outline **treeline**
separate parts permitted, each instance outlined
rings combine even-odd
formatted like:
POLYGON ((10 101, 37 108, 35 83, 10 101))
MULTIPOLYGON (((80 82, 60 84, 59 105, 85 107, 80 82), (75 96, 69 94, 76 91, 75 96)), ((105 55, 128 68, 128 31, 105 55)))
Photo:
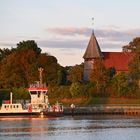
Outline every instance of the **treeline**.
POLYGON ((101 59, 96 61, 95 60, 96 66, 90 74, 89 82, 83 82, 83 71, 84 67, 83 63, 80 65, 71 66, 63 67, 59 65, 56 58, 52 56, 47 53, 42 53, 40 48, 37 45, 35 41, 31 40, 20 42, 18 43, 16 48, 6 49, 0 49, 0 89, 7 89, 4 97, 3 95, 3 91, 0 91, 0 96, 7 99, 8 97, 6 93, 12 91, 15 93, 14 99, 28 99, 29 97, 27 93, 25 97, 25 89, 29 87, 30 84, 34 81, 39 81, 38 67, 44 67, 43 77, 43 81, 46 82, 49 88, 49 98, 56 101, 56 97, 59 100, 67 98, 71 98, 71 99, 75 98, 88 99, 94 97, 103 97, 116 96, 121 97, 119 96, 132 97, 139 97, 139 90, 140 68, 140 38, 136 38, 127 45, 123 47, 123 51, 128 52, 132 51, 135 54, 134 57, 129 64, 129 72, 127 73, 122 72, 116 75, 116 70, 113 68, 106 69, 103 64, 101 59))
MULTIPOLYGON (((11 91, 16 92, 15 94, 18 92, 20 93, 18 94, 22 96, 18 96, 18 95, 14 98, 20 98, 24 97, 22 92, 24 91, 21 88, 26 89, 32 83, 39 80, 38 68, 41 67, 45 68, 44 69, 43 76, 44 83, 45 82, 49 84, 56 83, 57 81, 57 71, 62 67, 57 63, 57 59, 53 56, 50 55, 46 53, 41 53, 41 49, 37 46, 36 42, 32 40, 28 40, 28 41, 19 42, 16 48, 8 49, 0 49, 0 89, 8 89, 8 91, 11 91), (20 92, 16 90, 16 88, 21 90, 21 92, 20 92)), ((0 91, 1 95, 4 91, 0 91)), ((3 95, 0 96, 4 97, 3 96, 3 95)), ((6 98, 8 98, 7 95, 6 98)))
POLYGON ((73 67, 65 68, 64 69, 67 73, 67 79, 65 84, 65 82, 60 84, 61 85, 68 85, 69 91, 66 87, 63 92, 58 88, 60 90, 53 90, 57 93, 52 95, 54 95, 54 96, 58 95, 64 97, 65 97, 63 93, 66 93, 65 90, 68 93, 67 96, 74 98, 82 97, 83 99, 88 98, 88 99, 94 97, 120 97, 139 98, 140 96, 140 37, 138 37, 133 39, 129 44, 123 47, 123 51, 126 53, 131 51, 134 55, 133 59, 130 61, 128 66, 129 70, 126 74, 126 72, 122 72, 118 73, 116 72, 115 68, 112 67, 107 69, 104 65, 102 59, 99 59, 94 61, 94 68, 90 73, 88 82, 83 81, 83 64, 74 66, 73 67))
POLYGON ((0 49, 0 88, 6 88, 10 89, 14 87, 27 87, 34 81, 40 80, 39 79, 38 72, 38 68, 41 67, 45 68, 44 69, 44 73, 43 77, 45 82, 50 83, 56 82, 57 72, 60 66, 57 62, 57 59, 53 56, 51 56, 46 53, 41 53, 41 50, 34 41, 30 40, 26 41, 24 41, 17 44, 17 48, 7 49, 0 49))

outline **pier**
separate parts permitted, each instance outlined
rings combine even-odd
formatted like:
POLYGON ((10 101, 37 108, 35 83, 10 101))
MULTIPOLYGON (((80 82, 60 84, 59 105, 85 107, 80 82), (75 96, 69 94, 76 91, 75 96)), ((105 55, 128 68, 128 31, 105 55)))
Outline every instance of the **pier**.
POLYGON ((95 114, 99 115, 98 114, 104 115, 103 114, 121 115, 140 115, 140 105, 96 105, 98 106, 86 107, 77 107, 74 109, 73 109, 69 107, 65 107, 64 110, 64 115, 97 115, 95 114))

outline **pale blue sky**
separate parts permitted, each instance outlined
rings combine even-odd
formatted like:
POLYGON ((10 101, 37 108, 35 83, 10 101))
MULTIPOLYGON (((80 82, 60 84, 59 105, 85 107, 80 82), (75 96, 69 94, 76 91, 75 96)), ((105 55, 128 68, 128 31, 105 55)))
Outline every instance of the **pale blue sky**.
POLYGON ((140 0, 0 0, 0 48, 8 48, 15 47, 18 42, 24 40, 34 39, 38 44, 38 45, 44 52, 48 52, 53 55, 57 57, 58 61, 61 65, 72 65, 79 64, 83 61, 82 57, 88 43, 91 31, 91 18, 95 17, 94 24, 95 33, 99 42, 100 46, 103 51, 121 51, 121 47, 131 41, 135 37, 140 35, 140 15, 139 17, 140 9, 140 0))

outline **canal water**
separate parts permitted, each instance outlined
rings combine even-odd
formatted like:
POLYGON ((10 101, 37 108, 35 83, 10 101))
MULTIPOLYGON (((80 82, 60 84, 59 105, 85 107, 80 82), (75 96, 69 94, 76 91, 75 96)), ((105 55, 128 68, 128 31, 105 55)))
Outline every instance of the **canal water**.
POLYGON ((71 117, 73 116, 68 116, 57 118, 0 118, 0 140, 139 140, 140 138, 140 116, 108 116, 104 115, 106 116, 77 116, 71 117))

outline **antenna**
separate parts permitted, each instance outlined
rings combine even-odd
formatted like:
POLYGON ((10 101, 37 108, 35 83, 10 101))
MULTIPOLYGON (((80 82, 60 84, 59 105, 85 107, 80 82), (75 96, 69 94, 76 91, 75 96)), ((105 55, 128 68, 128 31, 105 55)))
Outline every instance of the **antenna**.
POLYGON ((94 35, 94 17, 92 17, 92 32, 94 35))

